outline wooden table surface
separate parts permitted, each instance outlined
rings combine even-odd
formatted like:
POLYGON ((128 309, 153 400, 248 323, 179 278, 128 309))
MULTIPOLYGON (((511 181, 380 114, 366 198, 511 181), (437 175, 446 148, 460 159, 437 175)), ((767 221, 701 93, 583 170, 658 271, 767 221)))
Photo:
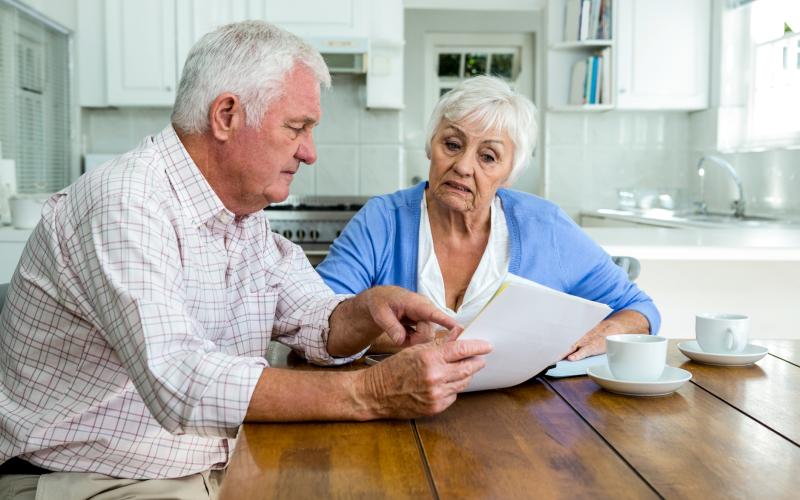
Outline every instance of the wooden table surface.
POLYGON ((667 363, 693 372, 693 379, 672 395, 652 398, 623 396, 604 391, 586 376, 562 379, 538 378, 509 389, 462 394, 451 408, 436 416, 421 419, 351 423, 247 424, 242 429, 221 490, 221 499, 298 498, 794 498, 800 496, 800 340, 753 341, 770 348, 770 354, 749 367, 719 367, 692 362, 678 351, 672 340, 667 363))

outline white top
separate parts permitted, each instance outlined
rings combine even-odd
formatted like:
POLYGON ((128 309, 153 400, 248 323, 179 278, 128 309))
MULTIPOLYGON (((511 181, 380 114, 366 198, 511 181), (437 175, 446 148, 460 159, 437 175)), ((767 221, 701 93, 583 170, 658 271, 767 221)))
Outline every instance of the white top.
POLYGON ((457 320, 459 324, 465 326, 473 320, 506 278, 509 266, 509 236, 502 204, 496 196, 490 208, 490 233, 486 248, 478 266, 471 279, 460 307, 455 311, 447 307, 443 277, 435 252, 425 196, 422 196, 419 232, 418 267, 417 274, 418 292, 430 300, 440 309, 457 320))

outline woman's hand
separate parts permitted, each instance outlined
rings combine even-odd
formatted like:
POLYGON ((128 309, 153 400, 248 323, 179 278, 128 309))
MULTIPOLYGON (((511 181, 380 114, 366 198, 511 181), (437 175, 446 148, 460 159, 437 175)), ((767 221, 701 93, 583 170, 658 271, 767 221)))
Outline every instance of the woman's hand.
POLYGON ((605 353, 606 349, 605 342, 605 337, 616 334, 648 334, 650 329, 649 322, 644 315, 636 311, 630 310, 622 310, 603 320, 574 344, 571 351, 566 354, 564 359, 571 361, 577 361, 587 357, 605 353))

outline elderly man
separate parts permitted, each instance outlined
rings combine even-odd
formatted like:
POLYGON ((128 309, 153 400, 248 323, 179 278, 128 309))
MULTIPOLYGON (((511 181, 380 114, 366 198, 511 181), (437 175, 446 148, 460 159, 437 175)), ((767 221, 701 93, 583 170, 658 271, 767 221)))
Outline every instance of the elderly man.
POLYGON ((227 25, 203 37, 192 50, 185 65, 170 126, 126 154, 51 197, 16 270, 0 320, 0 463, 0 498, 91 498, 103 491, 103 498, 202 498, 214 494, 221 470, 228 460, 237 430, 242 421, 361 420, 434 414, 448 407, 483 363, 480 357, 491 349, 485 342, 455 340, 457 324, 420 296, 396 287, 376 287, 354 297, 333 294, 315 273, 299 248, 271 231, 261 209, 286 198, 300 163, 312 164, 317 158, 311 132, 321 117, 319 93, 331 81, 320 55, 293 35, 261 21, 227 25), (398 344, 415 345, 390 361, 365 370, 332 373, 282 370, 268 367, 264 358, 270 339, 279 340, 315 363, 336 365, 354 360, 385 330, 398 344), (452 330, 444 342, 430 343, 434 323, 452 330))

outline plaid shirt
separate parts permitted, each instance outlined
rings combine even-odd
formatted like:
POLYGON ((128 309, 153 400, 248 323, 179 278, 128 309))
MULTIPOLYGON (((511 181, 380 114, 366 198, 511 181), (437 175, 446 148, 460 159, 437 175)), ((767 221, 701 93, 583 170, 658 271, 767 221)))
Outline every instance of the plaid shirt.
POLYGON ((329 315, 344 296, 335 296, 314 271, 299 247, 272 232, 262 212, 239 218, 226 209, 189 156, 171 126, 130 152, 85 176, 50 199, 16 269, 0 319, 0 463, 14 455, 51 470, 93 472, 127 478, 159 478, 183 476, 205 470, 224 467, 257 382, 267 364, 265 357, 270 338, 288 345, 315 363, 340 365, 354 358, 332 358, 326 351, 329 315))

